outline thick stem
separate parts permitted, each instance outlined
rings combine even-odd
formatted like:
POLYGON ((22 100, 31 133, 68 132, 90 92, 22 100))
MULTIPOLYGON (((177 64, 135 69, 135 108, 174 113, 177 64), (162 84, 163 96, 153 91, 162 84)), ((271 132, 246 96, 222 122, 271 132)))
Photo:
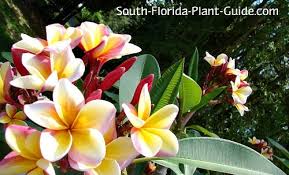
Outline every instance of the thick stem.
POLYGON ((189 121, 195 113, 195 111, 194 111, 187 113, 185 117, 182 119, 181 126, 181 130, 183 130, 189 121))

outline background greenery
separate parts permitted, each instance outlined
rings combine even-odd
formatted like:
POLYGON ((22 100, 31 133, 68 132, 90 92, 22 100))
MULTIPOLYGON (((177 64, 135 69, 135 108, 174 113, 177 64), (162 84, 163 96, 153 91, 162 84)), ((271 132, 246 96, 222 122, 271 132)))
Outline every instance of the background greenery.
MULTIPOLYGON (((269 8, 274 7, 279 9, 279 16, 148 16, 116 16, 116 6, 130 7, 143 6, 147 5, 144 0, 134 0, 130 1, 118 0, 109 1, 99 0, 73 0, 69 1, 59 0, 47 0, 43 1, 31 0, 1 0, 0 5, 0 51, 9 51, 12 43, 18 40, 21 32, 34 36, 45 37, 45 25, 56 22, 64 24, 77 25, 81 22, 87 20, 107 24, 116 32, 132 34, 132 43, 136 44, 143 49, 142 53, 148 53, 154 55, 160 63, 162 70, 183 57, 187 58, 187 63, 196 46, 199 50, 200 57, 204 56, 205 51, 209 51, 212 55, 216 55, 223 52, 234 58, 238 58, 237 67, 250 70, 248 80, 252 85, 254 90, 253 94, 249 99, 248 105, 251 111, 241 117, 237 111, 229 105, 224 104, 213 106, 197 113, 190 123, 200 125, 222 137, 246 144, 249 137, 265 138, 270 137, 278 141, 288 149, 289 145, 289 134, 288 130, 289 120, 289 60, 288 56, 289 48, 289 0, 244 0, 240 1, 230 0, 217 0, 211 1, 193 0, 165 1, 155 1, 158 6, 179 6, 179 2, 185 7, 197 6, 208 7, 216 6, 220 8, 230 5, 232 7, 250 7, 255 8, 264 7, 269 8)), ((201 83, 209 65, 200 59, 200 76, 199 83, 201 83)))

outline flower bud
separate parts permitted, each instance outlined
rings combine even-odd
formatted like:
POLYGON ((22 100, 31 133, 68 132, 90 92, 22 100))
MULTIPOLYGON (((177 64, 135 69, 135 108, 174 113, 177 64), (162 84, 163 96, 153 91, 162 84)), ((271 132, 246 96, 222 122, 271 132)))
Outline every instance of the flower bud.
POLYGON ((116 68, 123 67, 124 67, 126 72, 127 71, 130 69, 137 59, 137 57, 133 57, 131 58, 130 58, 125 61, 116 68))
POLYGON ((26 52, 20 49, 12 48, 11 51, 12 56, 13 60, 13 62, 16 68, 21 75, 27 75, 29 74, 26 68, 23 66, 22 61, 22 54, 26 52))
POLYGON ((86 89, 90 82, 93 76, 94 72, 92 71, 90 71, 86 76, 83 83, 83 89, 86 89))
POLYGON ((116 82, 118 81, 125 72, 126 69, 124 67, 120 67, 118 68, 117 68, 106 75, 100 86, 100 90, 101 88, 104 92, 105 91, 111 88, 115 83, 116 82))
POLYGON ((86 99, 86 103, 88 103, 90 101, 94 100, 101 99, 102 95, 102 90, 100 89, 96 89, 98 90, 94 91, 91 93, 90 94, 86 99))
POLYGON ((85 90, 85 97, 88 97, 92 92, 96 90, 99 85, 99 82, 98 77, 93 77, 89 84, 88 84, 86 89, 85 90))
POLYGON ((154 74, 151 74, 149 75, 143 79, 141 80, 136 89, 132 100, 131 103, 132 105, 136 105, 138 103, 140 95, 142 89, 145 84, 148 84, 148 89, 150 90, 152 87, 153 82, 154 78, 154 74))

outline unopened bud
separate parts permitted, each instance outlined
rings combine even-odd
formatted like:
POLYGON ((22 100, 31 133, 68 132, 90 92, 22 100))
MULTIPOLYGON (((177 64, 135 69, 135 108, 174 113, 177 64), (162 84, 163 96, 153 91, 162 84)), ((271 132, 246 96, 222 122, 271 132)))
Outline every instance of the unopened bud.
POLYGON ((115 83, 116 82, 118 81, 125 72, 125 68, 124 67, 121 67, 117 68, 111 72, 106 75, 100 86, 100 90, 101 88, 104 92, 105 91, 111 88, 115 83))
POLYGON ((100 89, 96 89, 98 90, 91 92, 93 93, 89 93, 91 94, 87 97, 86 102, 87 103, 93 100, 96 100, 101 99, 102 95, 102 90, 100 89))
POLYGON ((145 78, 141 80, 136 89, 132 100, 131 103, 132 105, 136 105, 138 103, 140 96, 141 91, 144 85, 147 84, 148 84, 148 89, 149 91, 152 87, 154 78, 154 74, 151 74, 145 78))
POLYGON ((137 59, 137 57, 133 57, 131 58, 130 58, 125 61, 116 68, 123 67, 124 67, 126 72, 127 71, 130 69, 137 59))

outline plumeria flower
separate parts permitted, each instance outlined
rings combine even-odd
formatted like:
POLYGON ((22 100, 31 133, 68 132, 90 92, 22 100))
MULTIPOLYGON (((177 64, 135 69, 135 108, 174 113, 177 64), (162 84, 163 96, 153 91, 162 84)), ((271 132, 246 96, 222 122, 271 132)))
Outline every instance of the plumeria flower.
POLYGON ((6 112, 4 112, 0 113, 0 123, 11 125, 11 124, 22 125, 27 126, 27 125, 24 120, 26 119, 26 116, 23 111, 18 111, 17 113, 17 108, 15 106, 8 104, 6 104, 6 112))
POLYGON ((26 89, 30 89, 43 91, 48 90, 52 90, 57 83, 59 79, 64 78, 70 79, 69 81, 73 82, 79 79, 83 75, 85 68, 83 61, 80 59, 75 57, 68 41, 63 41, 65 42, 60 42, 52 48, 54 50, 50 54, 50 58, 46 56, 42 55, 35 55, 28 53, 23 54, 22 61, 25 68, 29 71, 30 75, 22 76, 17 78, 10 82, 10 84, 16 87, 26 89))
POLYGON ((1 63, 0 72, 0 104, 4 104, 10 101, 11 99, 9 93, 10 86, 9 82, 13 80, 13 75, 11 67, 9 62, 4 62, 6 63, 1 63))
POLYGON ((246 70, 232 69, 228 69, 226 72, 226 74, 231 75, 239 76, 242 81, 246 79, 248 76, 248 71, 246 70))
POLYGON ((148 86, 149 85, 145 84, 141 92, 138 105, 138 111, 130 104, 123 104, 122 106, 126 115, 133 126, 131 130, 131 136, 133 144, 136 150, 141 154, 147 157, 160 156, 173 156, 177 153, 179 148, 178 141, 176 137, 169 129, 176 117, 178 113, 178 108, 176 105, 172 104, 165 106, 150 116, 151 110, 151 102, 150 95, 148 90, 148 86))
MULTIPOLYGON (((84 175, 121 175, 121 170, 122 170, 128 166, 134 158, 138 156, 138 152, 135 150, 131 140, 129 137, 120 137, 110 142, 106 147, 106 153, 105 157, 100 164, 96 167, 85 172, 84 175)), ((76 169, 78 168, 77 164, 71 163, 70 164, 77 167, 73 167, 76 169)))
POLYGON ((117 137, 116 123, 115 119, 113 119, 110 124, 110 126, 108 126, 108 130, 107 128, 106 132, 103 133, 103 136, 106 144, 107 144, 116 139, 117 137))
POLYGON ((111 31, 108 27, 102 24, 98 24, 91 22, 83 22, 80 26, 80 28, 83 32, 83 36, 81 40, 81 48, 90 55, 89 56, 89 57, 100 61, 104 63, 112 59, 115 59, 123 57, 121 56, 137 53, 141 51, 141 49, 137 46, 128 42, 131 40, 131 36, 126 34, 116 34, 111 31))
POLYGON ((216 67, 226 63, 228 59, 228 56, 225 54, 221 54, 216 57, 218 58, 213 57, 212 55, 207 52, 206 51, 206 56, 204 58, 211 66, 216 67))
POLYGON ((29 36, 25 34, 21 34, 21 37, 22 39, 14 44, 13 44, 12 48, 12 52, 27 52, 35 54, 39 54, 44 51, 45 47, 48 45, 46 40, 45 40, 38 38, 34 38, 29 36))
POLYGON ((246 70, 240 70, 235 68, 235 59, 230 58, 227 65, 227 69, 226 74, 231 75, 239 76, 242 81, 246 79, 248 76, 248 71, 246 70))
POLYGON ((270 160, 273 160, 273 149, 272 148, 268 146, 269 147, 262 148, 261 150, 261 154, 265 157, 270 160))
POLYGON ((248 142, 254 145, 256 145, 260 144, 261 141, 254 136, 253 138, 249 138, 249 141, 248 142))
POLYGON ((66 29, 63 25, 59 24, 53 24, 46 26, 46 30, 47 40, 48 46, 51 46, 61 41, 65 41, 66 40, 70 41, 71 48, 74 48, 79 44, 82 37, 82 32, 79 28, 69 27, 66 29))
POLYGON ((241 84, 240 78, 238 75, 235 80, 235 82, 233 82, 231 81, 232 92, 232 96, 235 103, 240 104, 238 103, 242 104, 245 104, 249 95, 253 92, 252 91, 251 87, 245 84, 241 84))
POLYGON ((33 175, 55 175, 54 169, 50 161, 47 160, 42 156, 39 145, 40 143, 40 132, 27 126, 11 125, 7 127, 5 134, 6 141, 7 143, 13 151, 4 158, 0 163, 1 175, 18 175, 22 174, 33 175))
POLYGON ((267 147, 268 145, 268 143, 264 140, 262 139, 260 142, 260 146, 263 147, 267 147))
POLYGON ((241 116, 244 116, 245 111, 248 112, 249 111, 248 107, 243 104, 239 103, 235 103, 234 105, 237 109, 241 116))
POLYGON ((227 65, 227 69, 235 69, 235 59, 229 58, 228 64, 227 65))
POLYGON ((83 169, 87 169, 95 167, 102 161, 106 154, 105 142, 103 135, 109 128, 114 119, 116 111, 115 107, 109 102, 102 100, 94 100, 85 104, 85 100, 81 91, 67 79, 61 79, 53 91, 53 101, 46 100, 40 101, 24 106, 24 111, 28 118, 37 124, 47 129, 41 132, 40 141, 40 148, 44 158, 50 161, 55 161, 59 160, 68 154, 69 159, 74 162, 77 162, 83 169))
POLYGON ((31 53, 36 55, 41 54, 45 55, 49 55, 49 47, 62 41, 69 41, 72 48, 76 47, 79 43, 81 39, 82 35, 82 31, 80 29, 72 27, 67 28, 67 29, 63 26, 59 24, 51 24, 46 27, 46 30, 47 40, 36 38, 31 37, 25 34, 21 34, 21 36, 22 40, 19 41, 13 45, 11 51, 14 63, 17 69, 20 73, 21 75, 25 75, 29 73, 27 71, 25 68, 22 64, 22 54, 25 53, 31 53))
POLYGON ((76 47, 79 43, 82 37, 82 32, 80 29, 72 27, 67 28, 67 29, 63 26, 59 24, 52 24, 47 26, 46 27, 46 31, 47 41, 39 38, 34 38, 29 36, 25 34, 21 34, 21 36, 22 40, 19 41, 12 46, 12 49, 16 49, 35 54, 39 54, 44 51, 47 47, 47 46, 51 46, 61 41, 69 41, 71 45, 72 48, 76 47))

